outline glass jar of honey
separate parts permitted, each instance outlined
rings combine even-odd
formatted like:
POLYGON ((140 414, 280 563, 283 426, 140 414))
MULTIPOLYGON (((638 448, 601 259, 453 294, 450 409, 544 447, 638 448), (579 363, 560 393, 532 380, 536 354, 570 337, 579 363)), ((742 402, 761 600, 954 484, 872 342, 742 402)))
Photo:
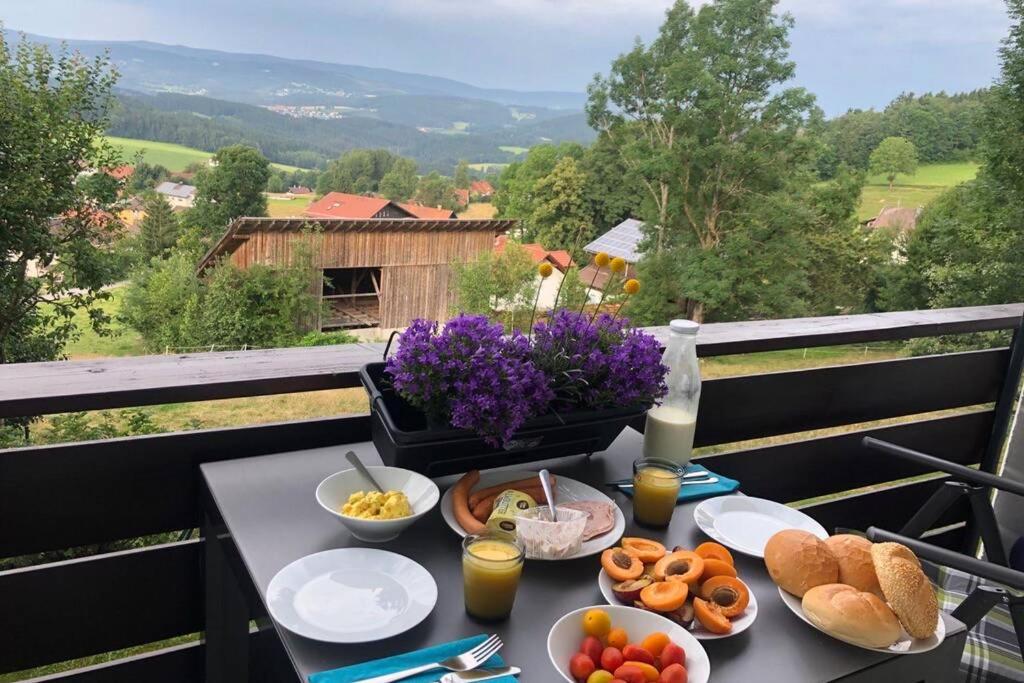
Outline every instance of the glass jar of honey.
POLYGON ((464 595, 466 610, 469 615, 482 620, 499 620, 507 618, 512 610, 525 557, 524 548, 513 536, 491 532, 467 535, 463 542, 463 557, 464 595))

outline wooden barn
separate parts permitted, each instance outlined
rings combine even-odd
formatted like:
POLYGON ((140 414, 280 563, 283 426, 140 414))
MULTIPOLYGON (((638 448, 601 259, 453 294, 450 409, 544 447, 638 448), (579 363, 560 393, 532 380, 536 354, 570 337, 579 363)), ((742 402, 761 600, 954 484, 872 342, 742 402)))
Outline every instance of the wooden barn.
POLYGON ((225 257, 242 269, 254 264, 285 264, 290 262, 294 246, 303 241, 313 246, 315 263, 323 276, 313 284, 324 305, 319 326, 321 330, 366 327, 400 328, 417 318, 444 320, 450 317, 453 298, 451 283, 451 264, 468 261, 493 248, 495 236, 515 228, 515 221, 488 220, 349 219, 286 218, 239 218, 234 221, 225 234, 203 258, 197 268, 200 273, 225 257))

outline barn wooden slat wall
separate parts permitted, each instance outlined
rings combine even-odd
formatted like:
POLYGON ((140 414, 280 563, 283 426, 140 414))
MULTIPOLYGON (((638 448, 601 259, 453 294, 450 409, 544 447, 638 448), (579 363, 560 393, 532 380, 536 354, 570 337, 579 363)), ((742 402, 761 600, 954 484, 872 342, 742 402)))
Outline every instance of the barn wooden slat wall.
MULTIPOLYGON (((858 447, 860 437, 870 434, 927 450, 965 465, 978 462, 989 438, 993 414, 990 404, 999 393, 1009 354, 996 350, 884 361, 842 368, 820 368, 708 381, 699 440, 703 445, 915 414, 917 418, 894 425, 860 425, 859 430, 796 440, 715 454, 704 460, 711 468, 739 478, 752 493, 786 502, 870 485, 877 489, 808 504, 805 510, 828 526, 898 525, 940 483, 934 479, 896 484, 892 480, 926 473, 858 447), (956 408, 956 414, 918 414, 956 408), (780 472, 801 472, 801 477, 778 476, 780 472)), ((0 556, 115 540, 137 534, 175 531, 197 525, 199 462, 369 439, 369 420, 361 416, 0 451, 0 556)), ((206 626, 197 614, 202 596, 201 539, 32 567, 0 573, 0 598, 33 612, 26 620, 11 612, 0 619, 0 633, 22 628, 18 648, 0 648, 0 671, 191 633, 206 626), (175 589, 155 602, 146 595, 153 578, 175 589)), ((380 353, 378 345, 351 345, 341 361, 330 348, 281 350, 246 354, 206 354, 212 359, 159 357, 0 367, 0 415, 14 415, 28 407, 45 414, 75 409, 161 403, 355 385, 354 367, 380 353)), ((1020 306, 870 316, 705 326, 700 355, 810 346, 1018 327, 1020 306)), ((43 677, 40 681, 201 680, 201 644, 190 644, 66 674, 43 677)), ((970 536, 970 511, 962 504, 948 511, 935 542, 960 548, 970 536)), ((401 272, 418 266, 402 266, 394 283, 399 297, 420 295, 404 286, 401 272)))

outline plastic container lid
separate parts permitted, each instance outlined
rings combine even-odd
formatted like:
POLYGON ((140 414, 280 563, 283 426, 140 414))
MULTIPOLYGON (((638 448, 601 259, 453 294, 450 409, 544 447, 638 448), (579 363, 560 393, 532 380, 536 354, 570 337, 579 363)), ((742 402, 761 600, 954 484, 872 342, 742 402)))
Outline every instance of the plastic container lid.
POLYGON ((696 335, 700 327, 700 323, 686 319, 678 319, 670 321, 670 328, 672 332, 696 335))

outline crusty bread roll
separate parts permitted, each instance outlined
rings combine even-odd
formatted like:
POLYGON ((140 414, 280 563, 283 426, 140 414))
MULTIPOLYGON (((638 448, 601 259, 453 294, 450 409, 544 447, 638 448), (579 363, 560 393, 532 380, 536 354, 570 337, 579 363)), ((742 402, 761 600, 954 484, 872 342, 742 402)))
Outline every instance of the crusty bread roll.
POLYGON ((772 580, 784 590, 798 597, 802 597, 807 590, 815 586, 837 582, 839 569, 837 561, 825 543, 811 533, 795 529, 788 529, 775 533, 765 545, 764 560, 772 580))
POLYGON ((900 623, 893 611, 876 595, 845 584, 824 584, 809 589, 802 598, 802 608, 809 620, 824 631, 841 639, 861 646, 873 648, 886 648, 896 642, 901 634, 900 623))
POLYGON ((851 534, 838 534, 825 539, 825 543, 837 560, 839 569, 838 583, 850 585, 859 590, 873 593, 880 598, 884 597, 880 587, 871 556, 871 542, 863 537, 851 534))
POLYGON ((871 550, 872 559, 882 592, 908 634, 915 638, 928 638, 934 634, 939 616, 937 599, 931 583, 921 568, 919 560, 910 549, 899 543, 886 542, 873 544, 871 550))

